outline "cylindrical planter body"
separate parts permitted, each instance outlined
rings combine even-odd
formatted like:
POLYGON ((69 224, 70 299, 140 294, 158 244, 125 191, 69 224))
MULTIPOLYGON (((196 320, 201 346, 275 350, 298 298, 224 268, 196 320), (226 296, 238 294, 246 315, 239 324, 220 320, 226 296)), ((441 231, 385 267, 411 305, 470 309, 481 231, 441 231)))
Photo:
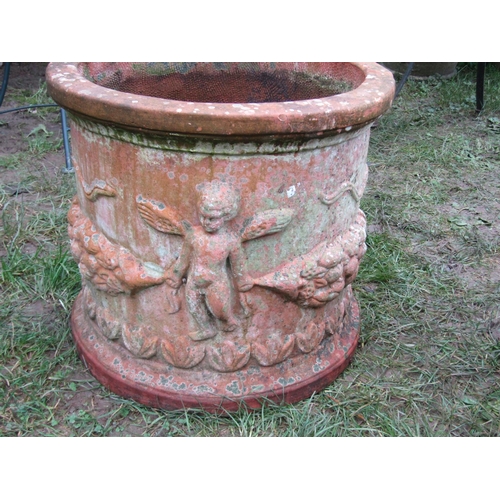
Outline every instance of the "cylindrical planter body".
POLYGON ((212 411, 237 409, 241 403, 258 408, 265 400, 296 402, 325 387, 349 364, 359 337, 359 308, 350 288, 365 250, 365 217, 358 207, 368 176, 366 160, 371 123, 391 105, 394 89, 392 73, 373 63, 96 63, 50 64, 47 71, 48 88, 53 99, 68 111, 71 124, 72 154, 77 180, 77 195, 68 215, 71 248, 82 275, 82 289, 72 311, 72 328, 78 351, 95 377, 114 392, 148 405, 168 408, 199 407, 212 411))

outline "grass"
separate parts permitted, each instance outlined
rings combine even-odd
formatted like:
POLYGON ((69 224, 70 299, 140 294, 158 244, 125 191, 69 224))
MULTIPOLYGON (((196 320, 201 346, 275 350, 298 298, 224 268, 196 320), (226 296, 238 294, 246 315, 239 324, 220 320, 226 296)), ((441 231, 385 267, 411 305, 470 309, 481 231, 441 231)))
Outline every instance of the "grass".
MULTIPOLYGON (((49 109, 34 117, 21 135, 20 151, 0 155, 0 170, 11 175, 9 183, 0 187, 2 226, 0 230, 0 436, 315 436, 500 436, 500 308, 497 301, 500 294, 500 180, 500 71, 488 66, 485 91, 486 109, 475 115, 474 65, 460 64, 457 77, 449 80, 409 81, 391 109, 372 131, 369 158, 371 173, 362 204, 368 220, 368 250, 354 287, 362 310, 361 342, 352 364, 330 387, 297 404, 280 406, 270 403, 257 411, 242 409, 229 415, 212 415, 196 410, 170 412, 150 408, 116 396, 96 382, 77 357, 68 324, 69 310, 80 286, 76 265, 69 256, 65 217, 74 189, 74 179, 61 173, 65 158, 57 129, 58 111, 49 109)), ((39 100, 45 86, 7 95, 13 105, 39 100)))

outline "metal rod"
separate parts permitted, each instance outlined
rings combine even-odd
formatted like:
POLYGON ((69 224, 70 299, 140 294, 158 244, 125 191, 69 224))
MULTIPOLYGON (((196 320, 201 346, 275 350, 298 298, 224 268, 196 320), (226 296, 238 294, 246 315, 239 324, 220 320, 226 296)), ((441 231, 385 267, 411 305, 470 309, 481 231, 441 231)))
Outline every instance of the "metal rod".
POLYGON ((0 111, 0 114, 4 114, 7 113, 20 111, 34 108, 53 107, 58 107, 58 105, 56 104, 38 104, 36 105, 28 105, 9 109, 0 111))
POLYGON ((397 97, 402 89, 402 88, 410 75, 414 65, 414 62, 409 62, 405 72, 401 79, 398 83, 395 92, 395 98, 397 97))
POLYGON ((485 71, 486 63, 478 63, 477 67, 476 90, 476 112, 479 113, 483 109, 484 105, 484 85, 485 71))
POLYGON ((64 173, 73 173, 74 171, 71 160, 71 153, 68 134, 68 128, 66 114, 65 110, 62 107, 60 111, 61 113, 62 130, 63 136, 63 140, 65 152, 65 160, 66 166, 63 170, 64 173))
POLYGON ((0 106, 2 105, 3 101, 6 91, 8 83, 10 70, 10 64, 12 63, 4 63, 4 70, 2 86, 0 90, 0 106))

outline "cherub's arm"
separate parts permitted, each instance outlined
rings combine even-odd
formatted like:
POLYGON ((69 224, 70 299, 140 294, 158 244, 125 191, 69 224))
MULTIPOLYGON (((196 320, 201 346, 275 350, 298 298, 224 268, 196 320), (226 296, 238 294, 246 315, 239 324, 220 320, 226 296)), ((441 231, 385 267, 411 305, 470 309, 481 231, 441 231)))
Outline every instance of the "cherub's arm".
POLYGON ((182 280, 186 275, 189 269, 190 263, 190 258, 192 251, 192 246, 188 237, 184 239, 184 240, 180 255, 178 259, 174 263, 168 270, 166 280, 167 283, 174 288, 179 288, 182 284, 182 280))
POLYGON ((238 242, 230 252, 229 257, 232 271, 234 275, 238 290, 242 292, 245 292, 249 290, 253 287, 253 281, 247 271, 246 258, 242 247, 241 242, 238 242))

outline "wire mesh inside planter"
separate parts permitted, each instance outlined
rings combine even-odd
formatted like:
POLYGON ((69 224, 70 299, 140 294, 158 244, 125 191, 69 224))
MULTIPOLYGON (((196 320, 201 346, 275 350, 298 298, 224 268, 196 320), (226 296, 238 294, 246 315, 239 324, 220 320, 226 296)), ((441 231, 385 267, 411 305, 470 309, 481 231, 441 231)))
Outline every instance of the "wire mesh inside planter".
POLYGON ((154 63, 81 63, 79 69, 88 80, 101 86, 119 91, 140 95, 192 102, 235 103, 251 103, 282 102, 322 98, 348 92, 361 84, 364 78, 363 72, 354 65, 347 63, 172 63, 156 62, 154 63))

